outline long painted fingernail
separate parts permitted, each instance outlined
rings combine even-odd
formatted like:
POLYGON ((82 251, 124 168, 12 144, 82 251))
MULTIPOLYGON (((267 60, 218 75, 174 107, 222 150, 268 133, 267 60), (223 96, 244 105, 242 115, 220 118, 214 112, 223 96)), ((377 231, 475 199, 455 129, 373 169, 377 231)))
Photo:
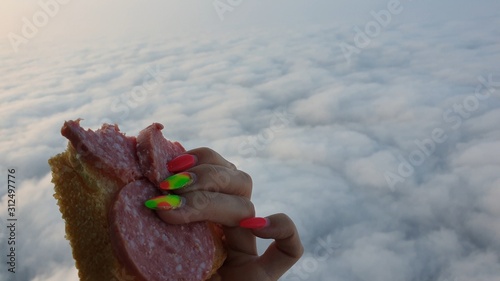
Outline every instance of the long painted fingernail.
POLYGON ((269 226, 270 223, 269 219, 260 217, 255 217, 253 218, 245 219, 241 221, 240 222, 240 227, 244 228, 253 229, 260 229, 269 226))
POLYGON ((196 164, 197 160, 196 156, 189 154, 183 154, 173 159, 167 163, 167 167, 170 172, 172 173, 176 173, 178 172, 183 171, 192 167, 196 164))
POLYGON ((171 176, 166 179, 162 182, 160 184, 160 189, 165 190, 173 190, 177 189, 182 188, 193 183, 195 179, 195 175, 192 173, 187 172, 183 172, 171 176))
POLYGON ((150 199, 145 202, 145 206, 151 209, 158 210, 171 210, 176 209, 182 207, 185 203, 185 198, 181 197, 177 195, 161 195, 163 196, 158 196, 150 199))

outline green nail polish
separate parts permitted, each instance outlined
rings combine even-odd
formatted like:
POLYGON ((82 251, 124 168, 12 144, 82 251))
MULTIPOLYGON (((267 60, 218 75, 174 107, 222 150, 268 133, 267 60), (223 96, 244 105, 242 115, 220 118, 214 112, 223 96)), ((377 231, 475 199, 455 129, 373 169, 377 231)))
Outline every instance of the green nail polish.
POLYGON ((160 184, 160 188, 164 190, 173 190, 181 188, 186 186, 190 184, 194 181, 194 174, 187 172, 183 172, 171 176, 166 179, 162 182, 160 184))
POLYGON ((155 197, 150 199, 145 202, 145 206, 151 209, 158 210, 169 210, 176 209, 183 206, 185 202, 184 198, 177 195, 163 195, 161 196, 155 197))

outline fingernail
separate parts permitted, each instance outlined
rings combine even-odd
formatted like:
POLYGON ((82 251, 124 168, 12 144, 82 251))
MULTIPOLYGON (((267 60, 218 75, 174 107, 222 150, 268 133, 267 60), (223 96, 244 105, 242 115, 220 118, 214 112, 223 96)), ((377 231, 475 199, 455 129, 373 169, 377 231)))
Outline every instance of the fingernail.
POLYGON ((173 173, 183 171, 192 167, 196 164, 197 160, 196 156, 189 154, 183 154, 173 159, 167 163, 167 167, 170 172, 173 173))
POLYGON ((145 202, 145 206, 151 209, 158 210, 171 210, 176 209, 182 207, 185 203, 185 198, 175 195, 163 195, 161 196, 155 197, 150 199, 145 202))
POLYGON ((186 186, 194 182, 196 176, 192 173, 187 172, 183 172, 171 176, 164 180, 164 181, 160 183, 160 188, 164 190, 173 190, 181 188, 186 186))
POLYGON ((245 219, 241 221, 240 222, 240 227, 244 228, 253 229, 260 229, 269 226, 270 223, 269 219, 260 217, 255 217, 253 218, 245 219))

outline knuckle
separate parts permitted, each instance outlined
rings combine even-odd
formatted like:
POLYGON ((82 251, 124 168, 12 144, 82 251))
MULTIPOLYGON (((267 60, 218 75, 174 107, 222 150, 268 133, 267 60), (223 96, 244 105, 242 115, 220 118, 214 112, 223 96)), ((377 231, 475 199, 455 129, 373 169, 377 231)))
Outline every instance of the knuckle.
POLYGON ((190 170, 194 172, 195 172, 200 175, 200 176, 209 173, 207 174, 213 173, 215 169, 212 167, 214 166, 209 164, 203 163, 191 168, 190 170))
POLYGON ((251 187, 253 186, 253 180, 251 176, 247 173, 243 171, 240 171, 240 175, 242 178, 243 183, 248 186, 251 187))
POLYGON ((251 177, 248 173, 241 171, 240 170, 239 176, 240 176, 243 188, 242 189, 245 196, 251 196, 253 187, 253 181, 251 177))
POLYGON ((209 206, 211 199, 207 192, 199 191, 195 191, 190 197, 189 203, 191 207, 198 211, 201 211, 205 209, 209 206))
POLYGON ((213 150, 213 149, 206 147, 202 147, 201 150, 207 159, 213 160, 212 161, 217 159, 218 153, 213 150))
POLYGON ((246 198, 242 197, 238 197, 240 201, 239 203, 241 207, 242 212, 244 212, 244 215, 247 217, 254 217, 255 215, 255 207, 253 203, 249 200, 246 198))
POLYGON ((206 182, 213 188, 215 188, 212 190, 219 191, 225 188, 230 184, 231 178, 229 174, 223 167, 219 166, 214 166, 212 165, 206 170, 210 172, 208 172, 209 178, 206 182))
POLYGON ((228 168, 231 170, 237 170, 237 169, 236 165, 231 162, 228 161, 227 164, 228 162, 228 168))
POLYGON ((243 171, 239 171, 241 172, 239 173, 241 178, 242 178, 242 182, 250 186, 254 185, 253 184, 253 181, 250 175, 247 173, 243 171))

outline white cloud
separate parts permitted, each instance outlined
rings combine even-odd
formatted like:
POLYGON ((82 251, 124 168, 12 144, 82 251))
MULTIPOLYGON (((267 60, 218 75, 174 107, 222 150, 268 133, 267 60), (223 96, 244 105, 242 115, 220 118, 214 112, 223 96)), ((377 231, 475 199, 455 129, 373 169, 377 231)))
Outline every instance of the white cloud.
MULTIPOLYGON (((59 131, 64 120, 83 117, 82 125, 96 129, 103 121, 117 122, 122 130, 132 136, 154 121, 164 123, 166 137, 181 141, 188 149, 200 146, 211 146, 253 176, 255 185, 254 198, 259 216, 285 211, 296 222, 306 248, 305 256, 282 280, 435 280, 448 281, 471 280, 495 280, 500 274, 500 230, 495 222, 500 214, 498 204, 500 131, 498 127, 500 87, 465 118, 455 112, 453 123, 443 117, 443 113, 473 94, 479 83, 476 77, 492 75, 498 80, 499 42, 496 28, 500 21, 498 17, 472 21, 430 25, 394 23, 348 64, 338 46, 341 40, 352 40, 352 29, 338 26, 306 27, 299 29, 274 29, 191 38, 152 38, 89 44, 75 48, 45 50, 12 57, 9 49, 2 49, 1 58, 9 58, 0 66, 1 112, 1 167, 17 167, 21 178, 18 188, 20 229, 19 238, 20 280, 77 280, 70 249, 64 237, 64 226, 54 200, 47 159, 65 148, 66 143, 59 131), (447 140, 436 144, 424 160, 391 189, 383 176, 387 170, 397 174, 402 157, 407 162, 413 151, 422 151, 417 142, 432 138, 435 128, 442 129, 447 140)), ((5 210, 7 202, 3 189, 0 210, 5 210)), ((256 7, 245 3, 235 13, 256 7)), ((259 242, 262 250, 268 243, 259 242)))
POLYGON ((79 280, 78 276, 78 272, 76 268, 74 267, 70 267, 66 268, 53 268, 51 273, 43 276, 37 277, 29 281, 58 281, 62 280, 73 281, 77 281, 79 280))

